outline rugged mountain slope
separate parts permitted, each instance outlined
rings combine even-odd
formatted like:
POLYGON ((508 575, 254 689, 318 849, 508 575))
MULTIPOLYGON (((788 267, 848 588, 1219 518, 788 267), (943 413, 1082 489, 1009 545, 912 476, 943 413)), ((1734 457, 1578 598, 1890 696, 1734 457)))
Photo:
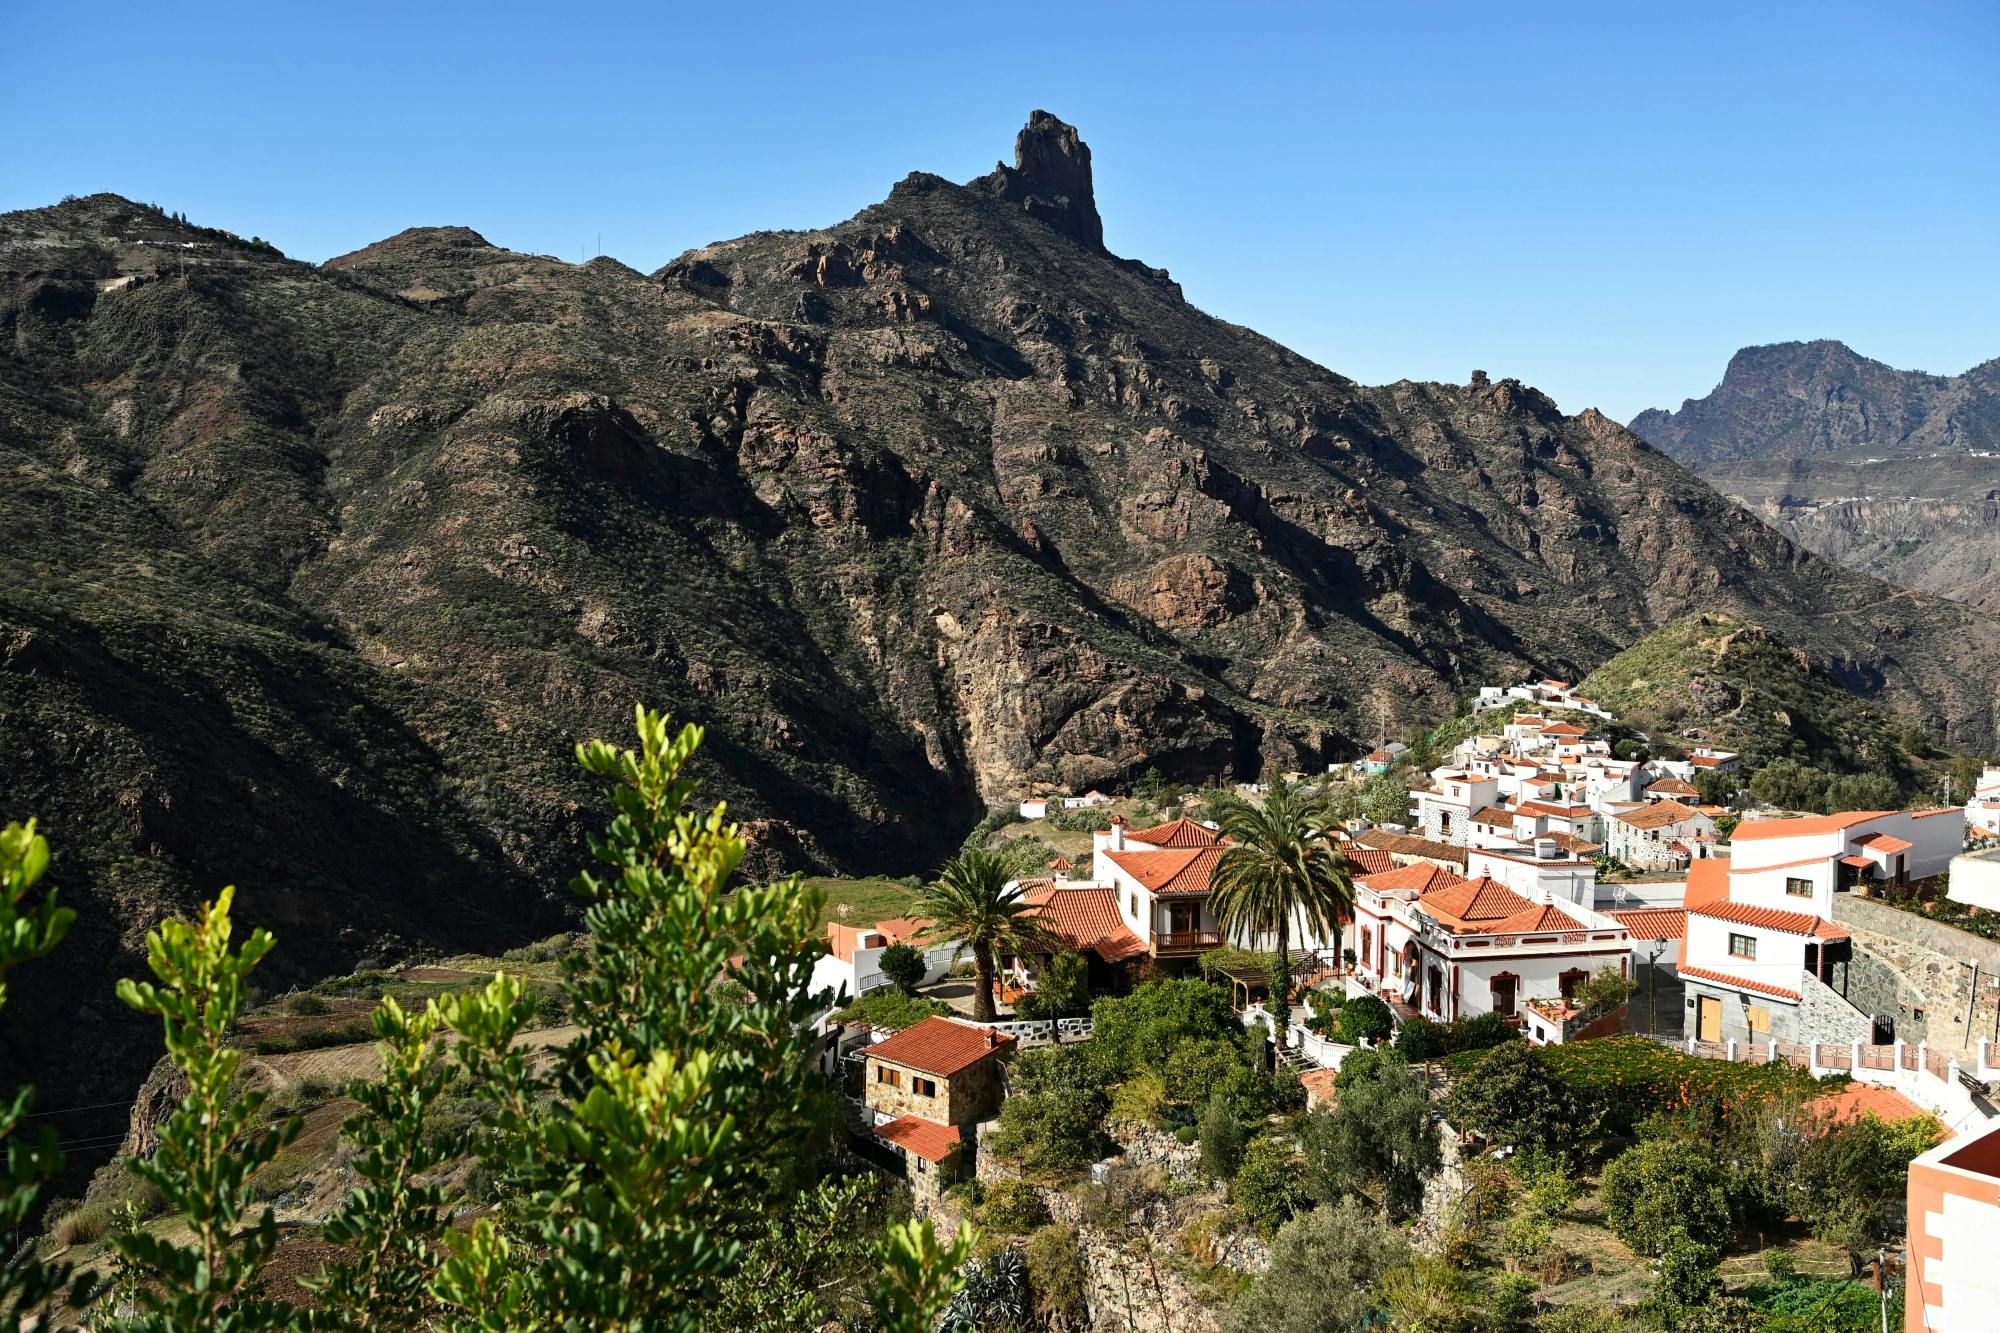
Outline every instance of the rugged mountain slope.
POLYGON ((1686 401, 1678 412, 1650 410, 1633 419, 1632 428, 1802 545, 1859 571, 1992 610, 2000 604, 2000 510, 1992 503, 2000 497, 2000 359, 1955 377, 1901 371, 1857 355, 1840 343, 1824 341, 1746 348, 1733 357, 1721 384, 1705 398, 1686 401))
MULTIPOLYGON (((619 732, 634 698, 710 723, 710 787, 753 820, 763 864, 921 870, 995 801, 1040 778, 1107 784, 1152 765, 1181 778, 1330 761, 1384 730, 1439 714, 1466 684, 1530 670, 1575 676, 1663 622, 1698 609, 1725 609, 1770 625, 1846 682, 1979 740, 1990 736, 1996 667, 1986 623, 1950 604, 1891 592, 1803 553, 1600 413, 1571 417, 1515 381, 1362 387, 1188 304, 1167 275, 1104 251, 1086 150, 1072 129, 1038 112, 1007 165, 966 186, 915 174, 855 219, 824 231, 759 234, 693 251, 655 275, 501 251, 464 228, 415 229, 315 268, 107 195, 0 219, 0 804, 43 814, 87 923, 65 966, 23 979, 22 1010, 51 1022, 106 1001, 107 975, 148 921, 231 878, 282 939, 277 968, 318 975, 412 939, 474 948, 550 914, 594 801, 565 754, 579 736, 619 732)), ((113 1055, 147 1034, 97 1017, 84 1029, 113 1055)))

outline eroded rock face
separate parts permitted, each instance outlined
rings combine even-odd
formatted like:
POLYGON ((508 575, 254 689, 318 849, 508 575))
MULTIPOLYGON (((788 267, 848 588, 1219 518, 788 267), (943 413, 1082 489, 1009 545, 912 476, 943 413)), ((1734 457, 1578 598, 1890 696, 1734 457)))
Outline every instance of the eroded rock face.
POLYGON ((1532 672, 1574 678, 1663 621, 1702 608, 1758 620, 1883 696, 1987 744, 1999 662, 1983 619, 1850 576, 1796 548, 1598 414, 1570 418, 1518 380, 1363 387, 1187 304, 1164 274, 1103 251, 1087 150, 1069 126, 1035 117, 1010 167, 968 187, 916 174, 850 221, 820 231, 758 234, 694 250, 654 274, 512 253, 463 228, 418 228, 316 268, 108 195, 0 218, 0 741, 11 758, 7 812, 42 815, 68 898, 85 913, 59 967, 22 970, 10 1031, 89 1015, 107 1076, 122 1091, 154 1036, 109 997, 151 922, 235 881, 242 913, 279 934, 272 984, 344 970, 392 937, 415 946, 498 947, 558 926, 603 796, 570 761, 578 739, 625 735, 635 699, 709 726, 703 791, 756 825, 755 869, 929 870, 982 814, 1039 782, 1116 785, 1151 767, 1187 780, 1324 764, 1445 712, 1469 684, 1532 672))

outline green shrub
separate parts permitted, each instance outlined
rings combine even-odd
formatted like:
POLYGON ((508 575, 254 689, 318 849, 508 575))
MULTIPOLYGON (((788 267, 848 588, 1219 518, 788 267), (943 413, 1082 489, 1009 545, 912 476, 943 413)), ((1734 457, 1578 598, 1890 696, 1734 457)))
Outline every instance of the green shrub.
POLYGON ((979 1210, 979 1219, 982 1224, 997 1231, 1013 1234, 1024 1234, 1049 1222, 1049 1212, 1038 1190, 1028 1182, 1017 1180, 1000 1180, 987 1185, 979 1210))
POLYGON ((1493 1143, 1531 1150, 1554 1150, 1575 1143, 1586 1131, 1573 1089, 1549 1070, 1537 1048, 1517 1041, 1494 1050, 1457 1079, 1446 1102, 1446 1114, 1457 1129, 1478 1133, 1493 1143))
POLYGON ((1213 1181, 1227 1181, 1235 1175, 1242 1161, 1247 1137, 1241 1120, 1219 1099, 1211 1104, 1200 1123, 1199 1134, 1200 1153, 1199 1166, 1203 1177, 1213 1181))
POLYGON ((906 995, 897 990, 880 990, 852 1001, 833 1015, 833 1021, 852 1026, 898 1031, 911 1027, 929 1017, 951 1015, 951 1007, 942 1001, 906 995))
POLYGON ((1712 1250, 1727 1244, 1736 1227, 1730 1204, 1729 1170, 1698 1145, 1674 1138, 1643 1142, 1616 1157, 1603 1172, 1600 1193, 1611 1227, 1634 1251, 1655 1255, 1676 1238, 1712 1250))
POLYGON ((1241 1160, 1229 1185, 1229 1199, 1264 1236, 1269 1237, 1309 1201, 1299 1182, 1299 1167, 1290 1144, 1271 1136, 1260 1136, 1245 1147, 1241 1160))
POLYGON ((1051 1224, 1039 1228, 1029 1238, 1023 1253, 1037 1311, 1051 1327, 1075 1323, 1077 1315, 1086 1307, 1088 1279, 1077 1234, 1071 1226, 1051 1224))
POLYGON ((1372 995, 1361 995, 1348 1000, 1340 1010, 1336 1025, 1336 1040, 1346 1045, 1360 1045, 1363 1041, 1378 1042, 1386 1040, 1394 1030, 1393 1014, 1386 1002, 1372 995))
POLYGON ((1009 1094, 1001 1109, 998 1128, 990 1141, 995 1153, 1029 1171, 1071 1176, 1111 1153, 1112 1144, 1102 1125, 1111 1103, 1101 1079, 1101 1070, 1084 1045, 1033 1048, 1016 1058, 1009 1072, 1009 1094))
POLYGON ((1271 1263, 1252 1285, 1233 1301, 1223 1323, 1225 1333, 1328 1333, 1369 1327, 1379 1308, 1374 1294, 1382 1275, 1408 1260, 1410 1250, 1403 1234, 1353 1199, 1299 1213, 1280 1227, 1271 1244, 1271 1263))
POLYGON ((1186 1042, 1205 1039, 1243 1040, 1241 1023, 1233 1009, 1228 989, 1193 977, 1145 982, 1127 996, 1098 999, 1092 1007, 1093 1033, 1090 1045, 1107 1070, 1120 1077, 1147 1070, 1163 1072, 1170 1057, 1186 1042))
POLYGON ((303 991, 287 996, 282 1004, 285 1012, 294 1016, 322 1016, 331 1013, 331 1006, 325 999, 310 991, 303 991))
POLYGON ((898 943, 884 949, 877 962, 878 969, 904 995, 914 995, 926 973, 927 967, 924 953, 908 944, 898 943))
POLYGON ((1167 1099, 1165 1082, 1159 1074, 1142 1073, 1124 1081, 1111 1091, 1110 1115, 1117 1119, 1159 1127, 1163 1124, 1163 1111, 1167 1099))
MULTIPOLYGON (((1810 1073, 1784 1062, 1755 1064, 1698 1058, 1639 1036, 1618 1036, 1540 1048, 1537 1052, 1545 1066, 1579 1095, 1579 1111, 1601 1117, 1601 1127, 1609 1133, 1629 1133, 1645 1117, 1664 1111, 1683 1109, 1711 1100, 1728 1110, 1743 1109, 1779 1095, 1809 1092, 1818 1086, 1810 1073)), ((1446 1062, 1454 1077, 1461 1078, 1491 1056, 1484 1052, 1466 1052, 1449 1057, 1446 1062)))

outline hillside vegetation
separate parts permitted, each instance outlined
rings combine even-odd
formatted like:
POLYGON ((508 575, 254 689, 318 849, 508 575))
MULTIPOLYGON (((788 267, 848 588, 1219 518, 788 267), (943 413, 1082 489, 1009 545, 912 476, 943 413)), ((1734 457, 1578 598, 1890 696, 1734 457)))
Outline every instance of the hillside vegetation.
POLYGON ((1926 794, 1935 786, 1936 765, 1953 757, 1913 722, 1884 707, 1857 697, 1803 654, 1768 631, 1726 614, 1699 614, 1670 624, 1607 661, 1582 682, 1584 692, 1650 736, 1654 749, 1702 743, 1740 752, 1748 775, 1781 760, 1833 777, 1881 777, 1894 785, 1894 800, 1926 794))

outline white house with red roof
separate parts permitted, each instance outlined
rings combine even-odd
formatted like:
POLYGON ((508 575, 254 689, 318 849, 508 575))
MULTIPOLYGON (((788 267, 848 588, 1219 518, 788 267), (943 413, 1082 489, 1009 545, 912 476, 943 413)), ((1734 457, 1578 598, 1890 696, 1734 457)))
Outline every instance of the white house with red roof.
POLYGON ((1712 853, 1716 845, 1716 825, 1713 817, 1701 810, 1674 800, 1659 800, 1613 810, 1606 814, 1604 844, 1608 854, 1637 869, 1664 870, 1681 868, 1712 853))
POLYGON ((919 941, 916 937, 933 923, 926 919, 895 918, 864 925, 851 925, 837 921, 828 924, 825 936, 828 952, 815 963, 812 981, 814 991, 832 991, 837 1004, 891 984, 880 970, 880 957, 890 946, 907 943, 923 952, 926 966, 923 985, 942 979, 957 958, 958 944, 953 941, 919 941))
MULTIPOLYGON (((1149 953, 1146 944, 1133 931, 1120 912, 1113 887, 1103 885, 1066 885, 1052 878, 1021 881, 1022 898, 1037 909, 1033 913, 1064 947, 1082 953, 1089 961, 1093 990, 1109 989, 1113 982, 1113 969, 1149 953)), ((1047 958, 1006 955, 999 959, 1002 984, 1011 990, 1033 991, 1047 958)))
POLYGON ((1856 812, 1799 818, 1746 820, 1733 832, 1729 858, 1695 862, 1690 868, 1686 902, 1686 932, 1679 955, 1679 970, 1687 992, 1689 1031, 1701 1040, 1814 1041, 1867 1040, 1873 1036, 1871 1019, 1849 1005, 1837 988, 1852 950, 1847 929, 1833 920, 1835 895, 1862 881, 1904 883, 1930 878, 1946 868, 1960 847, 1959 810, 1856 812))
POLYGON ((1444 1022, 1491 1012, 1519 1018, 1527 1002, 1565 999, 1593 974, 1606 967, 1629 969, 1630 933, 1622 924, 1584 904, 1535 899, 1486 874, 1470 879, 1426 862, 1358 879, 1353 937, 1360 987, 1384 995, 1421 1016, 1444 1022))
POLYGON ((1497 778, 1450 768, 1442 768, 1432 772, 1434 787, 1412 792, 1412 831, 1424 837, 1458 846, 1468 845, 1472 815, 1498 801, 1499 794, 1497 778))
POLYGON ((1130 830, 1122 816, 1113 816, 1108 829, 1093 835, 1092 881, 1110 889, 1121 921, 1156 959, 1189 959, 1224 942, 1209 904, 1210 879, 1228 841, 1210 826, 1183 817, 1145 830, 1130 830))

